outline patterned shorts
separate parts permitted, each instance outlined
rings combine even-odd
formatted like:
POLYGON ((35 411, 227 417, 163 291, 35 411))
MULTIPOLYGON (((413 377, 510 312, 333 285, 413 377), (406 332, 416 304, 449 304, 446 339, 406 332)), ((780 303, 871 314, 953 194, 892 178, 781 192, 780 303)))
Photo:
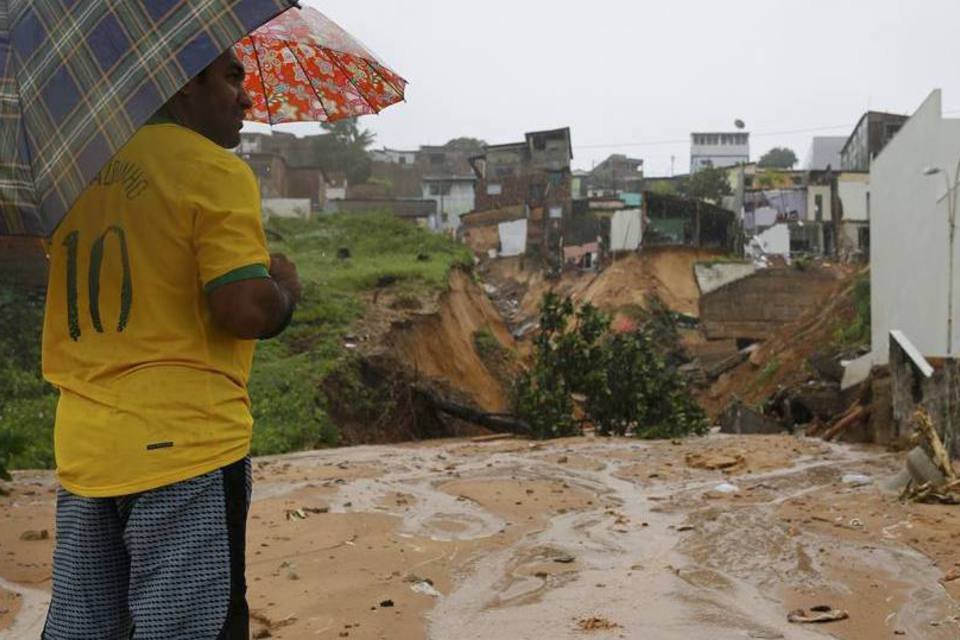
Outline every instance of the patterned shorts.
POLYGON ((245 597, 245 528, 251 489, 251 465, 248 458, 213 472, 148 492, 115 498, 84 498, 62 490, 58 492, 52 598, 42 640, 248 640, 248 610, 245 597))

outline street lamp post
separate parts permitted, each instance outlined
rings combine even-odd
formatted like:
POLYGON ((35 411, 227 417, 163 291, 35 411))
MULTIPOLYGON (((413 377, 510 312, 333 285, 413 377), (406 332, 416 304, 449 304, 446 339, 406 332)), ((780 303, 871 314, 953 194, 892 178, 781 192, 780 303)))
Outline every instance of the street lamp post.
POLYGON ((945 447, 948 452, 952 452, 953 441, 954 437, 952 425, 953 386, 952 375, 953 364, 952 360, 953 322, 954 308, 953 303, 954 281, 955 243, 956 216, 958 189, 960 185, 960 162, 958 162, 952 185, 948 173, 939 167, 929 167, 923 173, 927 176, 943 174, 946 186, 946 192, 937 202, 938 204, 945 199, 947 200, 948 215, 948 243, 949 247, 948 266, 947 329, 946 398, 946 415, 944 435, 945 447))

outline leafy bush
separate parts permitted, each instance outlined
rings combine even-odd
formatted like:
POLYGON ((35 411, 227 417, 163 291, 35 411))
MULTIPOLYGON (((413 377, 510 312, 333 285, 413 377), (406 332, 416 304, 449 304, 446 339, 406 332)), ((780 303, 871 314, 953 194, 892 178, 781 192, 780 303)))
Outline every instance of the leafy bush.
POLYGON ((474 332, 473 337, 474 346, 479 356, 486 361, 498 357, 503 350, 499 342, 488 327, 485 326, 474 332))
POLYGON ((52 429, 57 399, 57 391, 43 380, 40 365, 40 356, 43 310, 43 296, 39 292, 8 286, 0 287, 0 477, 4 477, 6 468, 26 468, 49 467, 53 466, 53 442, 52 429))
POLYGON ((868 345, 871 339, 871 286, 869 272, 858 277, 854 284, 853 293, 853 302, 856 313, 854 319, 849 325, 838 330, 835 341, 840 348, 858 347, 868 345))
POLYGON ((534 437, 545 438, 572 435, 580 431, 573 417, 572 393, 585 396, 583 409, 602 435, 631 433, 640 438, 660 438, 704 433, 707 428, 706 416, 690 395, 679 375, 671 369, 657 347, 656 336, 664 334, 664 328, 652 322, 633 333, 612 334, 609 330, 610 318, 588 303, 577 308, 570 298, 562 299, 548 292, 541 303, 541 329, 535 340, 535 361, 530 371, 520 376, 514 388, 514 403, 517 414, 529 423, 534 437))

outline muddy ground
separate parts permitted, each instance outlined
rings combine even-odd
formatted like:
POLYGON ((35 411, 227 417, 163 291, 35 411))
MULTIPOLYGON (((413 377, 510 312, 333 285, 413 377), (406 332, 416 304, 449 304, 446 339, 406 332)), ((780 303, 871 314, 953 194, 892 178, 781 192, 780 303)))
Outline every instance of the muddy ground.
MULTIPOLYGON (((960 581, 945 580, 960 560, 960 507, 902 504, 880 484, 901 469, 900 455, 874 448, 834 445, 787 436, 711 437, 678 443, 582 438, 540 444, 517 440, 487 442, 447 441, 415 445, 358 447, 255 460, 256 487, 248 537, 249 599, 257 638, 447 639, 622 638, 726 640, 756 638, 872 640, 886 638, 943 640, 960 638, 960 581), (826 605, 849 612, 847 620, 816 625, 788 623, 789 610, 826 605)), ((49 596, 55 481, 50 472, 17 472, 11 495, 0 499, 0 638, 37 638, 49 596)))

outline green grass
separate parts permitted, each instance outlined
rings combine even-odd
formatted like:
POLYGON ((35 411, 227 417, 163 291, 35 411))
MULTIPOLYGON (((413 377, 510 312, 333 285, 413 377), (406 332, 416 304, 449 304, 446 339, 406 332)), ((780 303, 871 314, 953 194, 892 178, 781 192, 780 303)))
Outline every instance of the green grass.
MULTIPOLYGON (((279 338, 259 343, 249 386, 255 420, 253 450, 258 456, 337 444, 339 433, 325 412, 326 400, 321 384, 323 379, 346 355, 342 340, 364 313, 363 293, 377 286, 391 286, 413 297, 445 288, 451 267, 470 264, 472 256, 465 246, 384 213, 322 216, 316 221, 271 221, 267 226, 271 251, 284 253, 297 264, 304 286, 304 296, 290 327, 279 338), (338 249, 349 249, 349 259, 338 259, 338 249)), ((40 468, 53 466, 52 431, 57 392, 42 380, 40 369, 40 340, 43 306, 41 297, 14 289, 0 289, 0 476, 6 463, 7 468, 40 468)))
POLYGON ((295 262, 305 287, 304 297, 291 326, 280 338, 259 345, 250 384, 255 422, 253 445, 254 454, 272 454, 337 444, 338 432, 325 411, 327 403, 321 384, 323 379, 344 357, 343 338, 364 312, 362 293, 380 286, 391 286, 413 296, 445 288, 451 267, 470 264, 471 254, 463 245, 383 213, 322 216, 315 221, 273 220, 267 225, 271 241, 271 251, 284 253, 295 262), (349 258, 338 257, 341 250, 349 251, 349 258))
POLYGON ((9 287, 0 287, 0 478, 5 468, 41 468, 53 466, 52 426, 56 404, 56 390, 42 379, 40 364, 40 353, 43 310, 42 294, 9 287))

